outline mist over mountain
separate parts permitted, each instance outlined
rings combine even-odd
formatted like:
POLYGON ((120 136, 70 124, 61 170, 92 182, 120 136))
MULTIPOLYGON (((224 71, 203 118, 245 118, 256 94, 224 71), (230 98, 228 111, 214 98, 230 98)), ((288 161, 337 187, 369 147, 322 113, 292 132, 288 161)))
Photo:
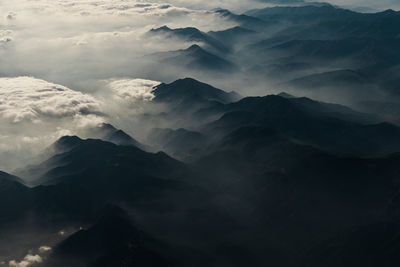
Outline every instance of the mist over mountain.
POLYGON ((22 0, 0 2, 0 267, 141 266, 194 266, 266 266, 397 267, 400 263, 400 194, 400 108, 399 3, 391 0, 376 1, 238 0, 199 1, 71 0, 22 0))

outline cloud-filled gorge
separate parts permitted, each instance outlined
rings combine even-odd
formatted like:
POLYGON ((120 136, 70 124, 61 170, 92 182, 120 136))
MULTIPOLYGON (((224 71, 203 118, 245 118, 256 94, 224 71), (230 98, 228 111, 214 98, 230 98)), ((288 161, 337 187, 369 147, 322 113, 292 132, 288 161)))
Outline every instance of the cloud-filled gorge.
POLYGON ((277 266, 286 267, 397 267, 400 263, 400 187, 399 182, 400 162, 400 14, 398 1, 386 1, 236 0, 2 0, 0 4, 0 267, 119 267, 277 266))

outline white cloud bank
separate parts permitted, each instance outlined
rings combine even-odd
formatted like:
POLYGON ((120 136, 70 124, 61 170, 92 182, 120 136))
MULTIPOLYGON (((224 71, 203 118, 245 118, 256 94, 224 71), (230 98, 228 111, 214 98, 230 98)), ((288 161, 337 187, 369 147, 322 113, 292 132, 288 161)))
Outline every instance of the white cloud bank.
MULTIPOLYGON (((0 78, 0 170, 11 172, 18 167, 22 167, 28 163, 30 159, 61 137, 67 135, 77 135, 83 137, 91 137, 83 135, 87 129, 104 122, 110 123, 129 131, 129 126, 134 125, 134 117, 139 113, 156 111, 156 105, 147 105, 154 97, 152 90, 161 82, 143 79, 134 79, 124 78, 103 80, 97 83, 102 93, 93 95, 73 90, 65 86, 30 77, 0 78)), ((137 126, 132 130, 134 137, 137 132, 137 126)))
POLYGON ((103 103, 90 95, 75 91, 64 86, 31 77, 16 77, 14 78, 0 78, 0 123, 1 127, 0 136, 0 169, 9 170, 24 162, 31 157, 62 136, 76 133, 79 129, 96 125, 104 121, 104 115, 99 112, 103 103))
POLYGON ((39 248, 39 252, 42 253, 46 253, 51 251, 53 249, 51 247, 47 246, 42 246, 40 247, 39 248))
POLYGON ((49 117, 53 118, 72 117, 83 114, 92 114, 99 111, 99 103, 91 96, 75 91, 63 86, 30 77, 18 77, 16 78, 0 78, 0 117, 15 123, 28 120, 35 123, 41 122, 44 118, 49 117))
MULTIPOLYGON (((135 77, 143 77, 150 74, 155 75, 157 66, 151 64, 153 70, 142 67, 147 63, 143 58, 144 55, 157 52, 187 48, 190 44, 168 40, 158 41, 150 40, 145 34, 148 30, 165 25, 175 28, 191 26, 196 27, 204 31, 225 29, 235 25, 212 12, 202 9, 192 9, 183 2, 178 2, 174 5, 163 1, 158 3, 149 1, 121 0, 20 0, 16 1, 0 1, 0 69, 0 75, 13 77, 27 75, 33 76, 52 81, 83 91, 95 90, 88 81, 107 79, 124 76, 135 77)), ((168 71, 168 79, 171 80, 179 77, 172 77, 171 70, 164 70, 162 72, 168 71)), ((152 77, 148 77, 152 79, 160 79, 152 77)))
POLYGON ((152 101, 155 96, 152 92, 155 89, 153 88, 161 83, 159 82, 150 80, 140 79, 122 79, 118 80, 108 80, 108 86, 115 94, 115 96, 129 102, 146 101, 152 101))
POLYGON ((44 262, 43 261, 42 257, 39 255, 33 255, 29 254, 25 256, 23 260, 19 262, 15 260, 10 261, 9 264, 10 267, 27 267, 33 264, 40 263, 44 262))
MULTIPOLYGON (((47 246, 42 246, 37 249, 38 254, 33 254, 32 252, 28 253, 23 259, 19 261, 17 260, 11 260, 8 262, 8 266, 11 267, 27 267, 33 265, 39 264, 44 262, 45 259, 48 254, 52 249, 51 247, 47 246)), ((0 265, 4 265, 7 263, 3 262, 0 262, 0 265)))

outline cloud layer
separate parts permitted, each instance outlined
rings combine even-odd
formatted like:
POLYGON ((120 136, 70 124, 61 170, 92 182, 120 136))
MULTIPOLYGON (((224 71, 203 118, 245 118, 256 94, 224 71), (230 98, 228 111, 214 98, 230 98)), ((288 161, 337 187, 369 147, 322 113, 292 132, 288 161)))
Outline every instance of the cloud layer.
POLYGON ((163 2, 150 2, 127 0, 40 0, 33 1, 21 0, 19 1, 0 1, 0 8, 0 75, 13 77, 27 75, 53 81, 83 91, 97 90, 90 81, 124 76, 129 77, 141 77, 157 79, 148 75, 163 72, 170 81, 176 78, 176 74, 172 75, 168 74, 172 70, 156 70, 157 66, 149 64, 142 56, 149 54, 169 50, 174 50, 187 48, 188 44, 173 40, 153 41, 146 37, 145 33, 152 28, 168 25, 172 27, 193 26, 205 31, 224 29, 235 25, 212 12, 202 9, 193 9, 182 1, 176 1, 177 5, 163 2))
POLYGON ((122 79, 118 80, 109 80, 108 87, 114 92, 115 96, 129 102, 146 101, 150 101, 154 98, 154 94, 151 92, 155 89, 153 88, 161 83, 160 82, 142 79, 122 79))
POLYGON ((30 77, 19 77, 17 78, 0 78, 0 117, 14 123, 18 123, 24 121, 30 121, 34 123, 40 123, 45 117, 55 118, 72 117, 83 114, 93 114, 99 111, 99 103, 92 97, 79 92, 74 91, 66 87, 30 77))
POLYGON ((16 77, 14 78, 0 78, 0 124, 2 125, 0 135, 0 169, 8 169, 14 167, 16 162, 26 159, 29 153, 32 157, 33 152, 40 152, 43 148, 63 135, 72 134, 81 128, 84 128, 104 121, 104 116, 99 112, 101 108, 102 102, 90 95, 75 91, 61 85, 48 82, 30 77, 16 77))
POLYGON ((29 254, 25 256, 23 260, 19 262, 15 260, 10 261, 9 264, 10 267, 25 267, 38 263, 42 263, 43 261, 42 257, 39 255, 33 255, 29 254))

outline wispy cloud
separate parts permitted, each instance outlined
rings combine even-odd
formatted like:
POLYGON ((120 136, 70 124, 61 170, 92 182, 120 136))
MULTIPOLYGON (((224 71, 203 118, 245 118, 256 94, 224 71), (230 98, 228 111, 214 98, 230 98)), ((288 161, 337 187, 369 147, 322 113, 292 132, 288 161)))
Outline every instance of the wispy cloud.
POLYGON ((0 168, 10 168, 14 165, 13 161, 24 157, 27 152, 39 151, 61 136, 74 133, 80 128, 91 126, 104 121, 103 115, 99 112, 101 108, 102 103, 94 97, 84 93, 78 92, 61 85, 30 77, 17 77, 13 78, 0 78, 0 121, 1 125, 0 144, 0 168))
POLYGON ((42 257, 39 255, 35 255, 27 254, 22 261, 19 261, 13 260, 9 262, 9 266, 12 267, 25 267, 38 263, 42 263, 43 261, 42 257))
POLYGON ((75 91, 63 86, 30 77, 18 77, 16 78, 0 78, 0 117, 16 123, 27 120, 38 123, 43 119, 47 117, 59 118, 62 117, 72 117, 78 114, 89 114, 97 112, 100 104, 91 96, 75 91))
POLYGON ((115 94, 115 96, 129 102, 146 101, 150 101, 154 98, 154 94, 151 92, 155 89, 153 88, 161 83, 160 82, 142 79, 116 79, 108 81, 108 86, 115 94))

